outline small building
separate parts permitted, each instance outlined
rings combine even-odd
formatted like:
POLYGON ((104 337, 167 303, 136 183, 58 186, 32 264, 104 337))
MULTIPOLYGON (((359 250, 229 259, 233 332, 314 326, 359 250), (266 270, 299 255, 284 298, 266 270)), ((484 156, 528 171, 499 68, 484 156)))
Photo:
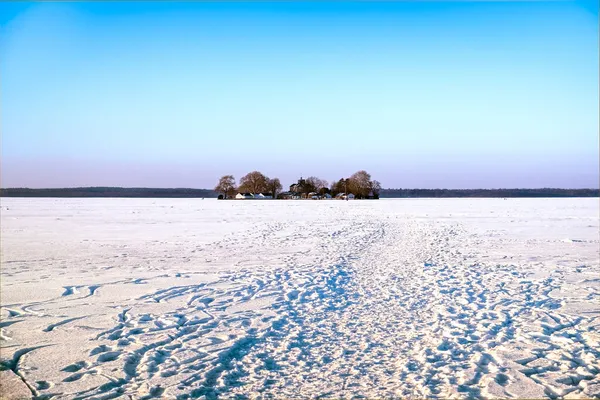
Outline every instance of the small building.
POLYGON ((353 199, 355 198, 354 194, 350 193, 346 195, 345 193, 340 193, 335 196, 336 199, 347 200, 353 199))
POLYGON ((293 193, 288 191, 289 192, 283 192, 278 194, 277 197, 279 199, 292 199, 294 194, 293 193))
POLYGON ((272 199, 273 197, 271 193, 257 193, 259 194, 255 194, 254 197, 256 199, 272 199))
POLYGON ((234 197, 237 199, 252 199, 254 198, 253 194, 249 193, 239 193, 234 197))

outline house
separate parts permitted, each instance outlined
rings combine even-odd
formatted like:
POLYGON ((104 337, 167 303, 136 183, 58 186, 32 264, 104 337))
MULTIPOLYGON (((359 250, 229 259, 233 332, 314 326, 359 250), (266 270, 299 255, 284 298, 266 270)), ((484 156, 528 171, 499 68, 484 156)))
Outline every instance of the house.
POLYGON ((290 192, 281 192, 283 193, 279 193, 277 196, 278 199, 292 199, 294 195, 294 193, 290 192))
POLYGON ((273 197, 271 193, 257 193, 259 194, 255 194, 254 197, 256 199, 272 199, 273 197))
POLYGON ((304 189, 306 182, 301 176, 297 183, 290 185, 289 190, 289 192, 296 194, 297 196, 301 196, 302 193, 304 193, 304 189))
POLYGON ((345 193, 340 193, 335 196, 336 199, 347 200, 353 199, 356 197, 351 193, 350 192, 347 196, 345 193))
POLYGON ((234 197, 237 199, 252 199, 254 198, 253 194, 249 193, 239 193, 234 197))

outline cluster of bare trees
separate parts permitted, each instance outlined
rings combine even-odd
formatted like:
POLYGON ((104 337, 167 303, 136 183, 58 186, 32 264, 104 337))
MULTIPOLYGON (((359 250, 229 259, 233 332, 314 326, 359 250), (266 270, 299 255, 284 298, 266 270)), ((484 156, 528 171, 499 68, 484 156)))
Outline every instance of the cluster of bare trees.
POLYGON ((307 195, 310 193, 316 193, 322 195, 330 192, 327 181, 313 176, 304 179, 300 179, 297 183, 290 186, 290 191, 296 193, 307 195))
POLYGON ((270 193, 275 198, 282 189, 282 186, 278 178, 270 178, 266 176, 258 171, 253 171, 242 177, 239 182, 239 186, 236 186, 236 182, 233 175, 226 175, 221 177, 217 185, 214 190, 225 198, 233 198, 237 192, 258 194, 256 193, 270 193))
POLYGON ((352 194, 357 198, 378 198, 381 188, 381 184, 376 180, 372 180, 371 175, 367 172, 362 170, 355 173, 348 178, 343 178, 337 181, 332 181, 330 187, 327 181, 313 176, 300 181, 290 187, 291 191, 304 194, 312 193, 316 193, 320 195, 329 194, 335 196, 341 193, 348 194, 352 194))
MULTIPOLYGON (((343 178, 336 181, 332 181, 331 186, 327 181, 314 176, 309 177, 305 179, 300 179, 297 183, 290 185, 290 192, 304 195, 301 197, 307 197, 311 192, 323 196, 327 194, 334 196, 341 193, 348 194, 352 194, 357 198, 379 198, 379 193, 381 189, 381 184, 376 180, 371 179, 371 175, 365 171, 362 170, 355 173, 348 178, 343 178)), ((214 190, 220 194, 220 198, 233 198, 238 192, 243 193, 270 193, 275 199, 282 190, 282 186, 278 178, 270 178, 258 171, 253 171, 242 177, 239 182, 239 186, 236 185, 235 178, 231 175, 222 176, 214 190)))
POLYGON ((360 170, 349 177, 345 179, 343 178, 337 181, 334 181, 331 186, 331 194, 335 196, 340 193, 345 193, 352 194, 357 198, 379 198, 379 194, 381 189, 381 185, 379 181, 371 179, 371 175, 367 172, 363 170, 360 170))

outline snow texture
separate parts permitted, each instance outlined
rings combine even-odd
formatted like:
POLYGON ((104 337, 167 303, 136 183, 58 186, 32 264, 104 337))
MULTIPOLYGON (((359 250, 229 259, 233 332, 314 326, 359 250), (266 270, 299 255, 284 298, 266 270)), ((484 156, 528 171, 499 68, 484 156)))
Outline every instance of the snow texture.
POLYGON ((368 201, 282 201, 244 202, 191 199, 5 199, 1 199, 2 269, 0 341, 3 373, 12 383, 2 387, 41 398, 79 399, 148 398, 398 398, 600 398, 600 288, 598 199, 407 199, 368 201))

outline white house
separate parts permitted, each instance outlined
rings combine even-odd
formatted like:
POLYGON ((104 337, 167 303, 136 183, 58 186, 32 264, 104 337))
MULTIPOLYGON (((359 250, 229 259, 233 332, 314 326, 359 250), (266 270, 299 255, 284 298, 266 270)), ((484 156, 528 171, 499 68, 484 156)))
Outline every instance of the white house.
POLYGON ((250 193, 239 193, 234 197, 237 199, 251 199, 255 197, 250 193))

